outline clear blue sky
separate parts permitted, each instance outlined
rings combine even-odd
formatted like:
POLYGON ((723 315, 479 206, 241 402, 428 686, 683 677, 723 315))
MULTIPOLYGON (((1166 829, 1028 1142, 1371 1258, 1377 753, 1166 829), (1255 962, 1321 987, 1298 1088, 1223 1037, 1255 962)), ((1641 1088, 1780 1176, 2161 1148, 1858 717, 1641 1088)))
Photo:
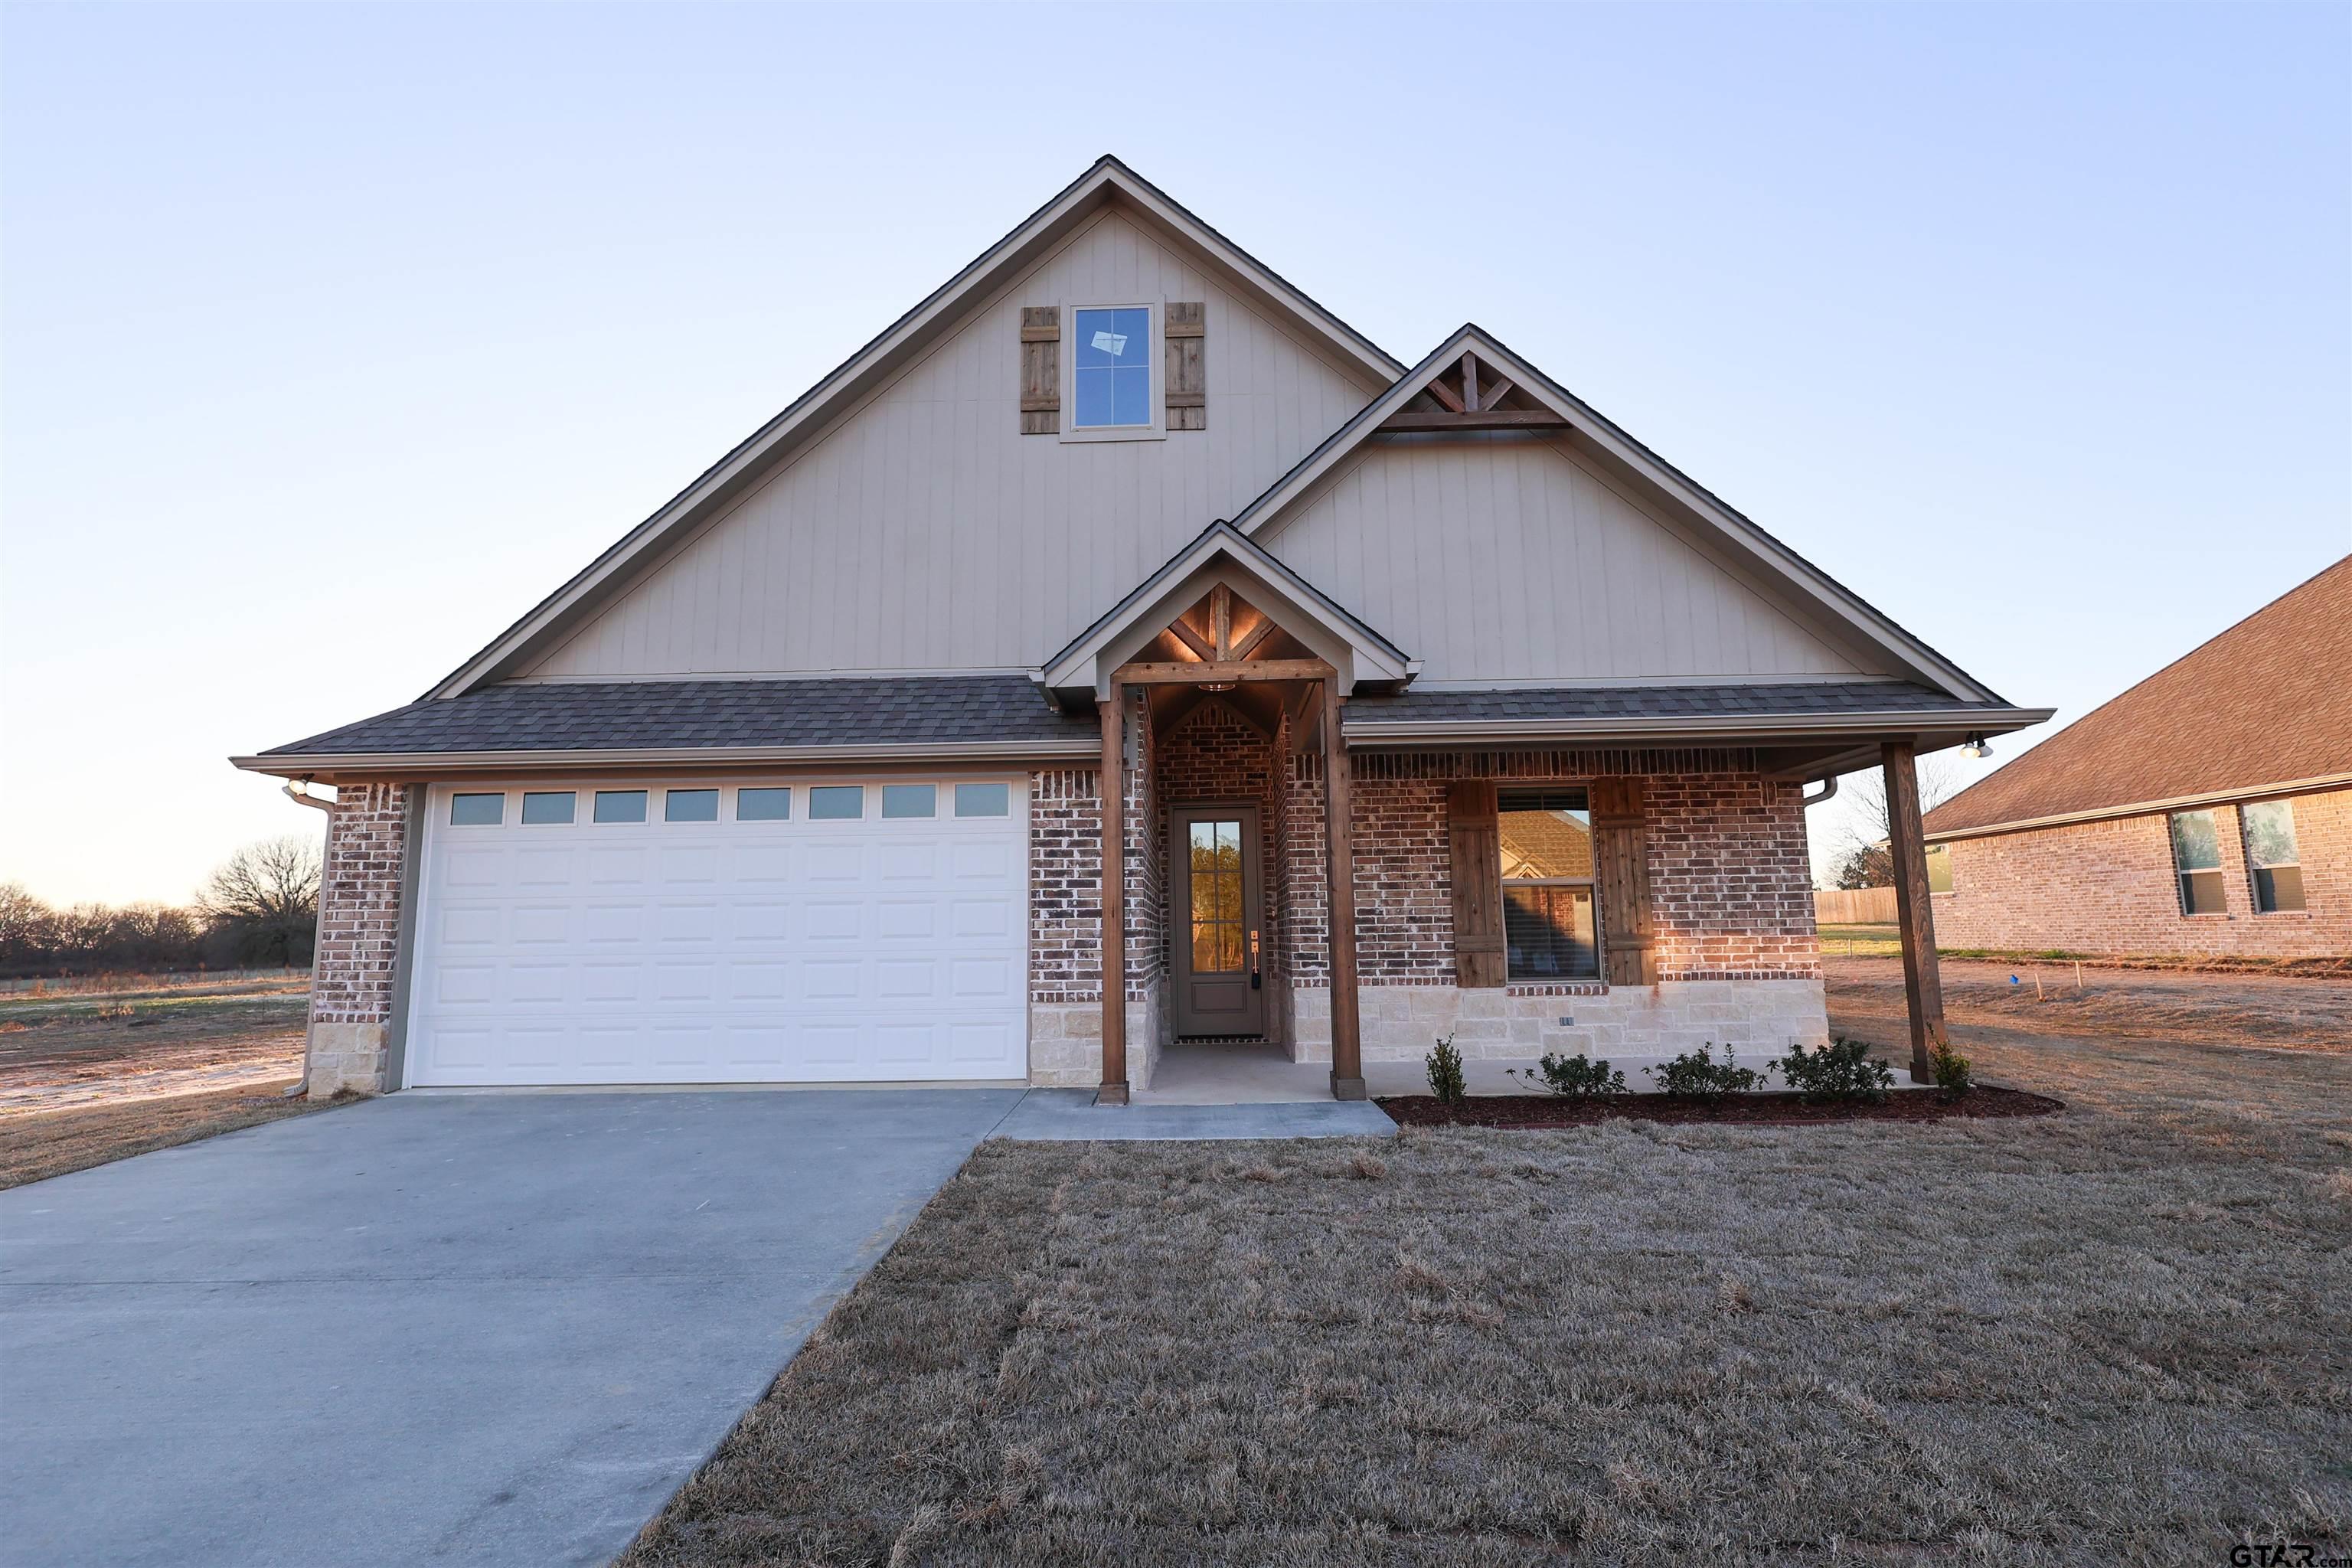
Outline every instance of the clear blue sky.
POLYGON ((1474 319, 2012 700, 2080 714, 2352 548, 2352 17, 2345 5, 1041 9, 13 5, 5 10, 0 599, 0 871, 54 899, 180 899, 238 842, 320 824, 221 760, 402 703, 418 692, 1107 150, 1116 153, 1407 362, 1474 319))

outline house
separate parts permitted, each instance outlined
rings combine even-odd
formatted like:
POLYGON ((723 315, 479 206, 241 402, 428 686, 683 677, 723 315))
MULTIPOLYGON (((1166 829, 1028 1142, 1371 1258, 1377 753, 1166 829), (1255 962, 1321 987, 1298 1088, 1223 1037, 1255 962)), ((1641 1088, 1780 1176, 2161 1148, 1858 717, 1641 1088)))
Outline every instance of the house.
POLYGON ((1934 927, 1947 946, 2156 955, 2337 956, 2352 954, 2352 556, 2347 556, 1935 809, 1927 816, 1934 927))
MULTIPOLYGON (((2006 702, 1473 325, 1404 365, 1117 161, 1106 157, 411 705, 248 757, 238 767, 334 786, 310 1048, 311 1092, 447 1085, 915 1080, 1085 1086, 1118 1103, 1175 1041, 1272 1041, 1360 1097, 1364 1059, 1417 1059, 1439 1034, 1486 1058, 1594 1048, 1633 1059, 1714 1040, 1769 1048, 1825 1035, 1801 792, 1867 760, 1908 781, 1913 753, 2045 718, 2006 702)), ((1917 1033, 1939 1028, 1929 944, 1917 1033)))

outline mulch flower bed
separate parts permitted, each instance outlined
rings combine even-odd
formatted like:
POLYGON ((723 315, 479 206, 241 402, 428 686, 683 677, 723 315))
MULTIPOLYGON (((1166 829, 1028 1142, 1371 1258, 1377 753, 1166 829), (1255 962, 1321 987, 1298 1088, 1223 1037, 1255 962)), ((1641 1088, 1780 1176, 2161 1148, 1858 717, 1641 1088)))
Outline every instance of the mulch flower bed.
POLYGON ((1376 1103, 1399 1124, 1477 1126, 1506 1129, 1536 1129, 1594 1125, 1609 1120, 1639 1120, 1667 1123, 1717 1123, 1741 1125, 1794 1125, 1862 1121, 1932 1121, 1954 1117, 1997 1118, 2043 1115, 2064 1109, 2061 1100, 2022 1091, 1981 1086, 1954 1100, 1927 1090, 1896 1090, 1878 1101, 1814 1103, 1793 1092, 1728 1094, 1711 1100, 1689 1096, 1646 1094, 1603 1095, 1582 1099, 1541 1095, 1483 1096, 1449 1107, 1428 1094, 1381 1098, 1376 1103))

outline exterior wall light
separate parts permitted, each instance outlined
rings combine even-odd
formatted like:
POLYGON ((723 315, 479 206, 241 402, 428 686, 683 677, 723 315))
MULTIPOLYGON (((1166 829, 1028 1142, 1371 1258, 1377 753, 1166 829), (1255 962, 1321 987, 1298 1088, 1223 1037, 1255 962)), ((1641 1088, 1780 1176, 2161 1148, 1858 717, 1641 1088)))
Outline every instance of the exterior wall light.
POLYGON ((1961 750, 1961 754, 1969 758, 1980 760, 1991 756, 1991 750, 1984 736, 1980 732, 1969 736, 1961 750))

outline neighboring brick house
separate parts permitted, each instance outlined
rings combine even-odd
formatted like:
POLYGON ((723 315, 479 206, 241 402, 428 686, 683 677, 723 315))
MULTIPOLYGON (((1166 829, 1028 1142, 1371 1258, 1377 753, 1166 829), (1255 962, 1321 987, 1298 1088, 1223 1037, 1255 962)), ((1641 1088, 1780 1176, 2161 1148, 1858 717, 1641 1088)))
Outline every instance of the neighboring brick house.
POLYGON ((1927 814, 1936 938, 1947 947, 2149 955, 2352 956, 2352 557, 2347 557, 1927 814))
POLYGON ((1360 1095, 1363 1061, 1416 1059, 1439 1033, 1489 1058, 1594 1047, 1633 1062, 1713 1039, 1762 1051, 1825 1035, 1801 799, 1807 781, 2033 722, 1474 326, 1404 365, 1115 161, 1106 158, 412 705, 253 756, 239 767, 333 785, 310 1090, 543 1083, 972 1081, 1087 1086, 1118 1101, 1179 1041, 1272 1042, 1360 1095))

